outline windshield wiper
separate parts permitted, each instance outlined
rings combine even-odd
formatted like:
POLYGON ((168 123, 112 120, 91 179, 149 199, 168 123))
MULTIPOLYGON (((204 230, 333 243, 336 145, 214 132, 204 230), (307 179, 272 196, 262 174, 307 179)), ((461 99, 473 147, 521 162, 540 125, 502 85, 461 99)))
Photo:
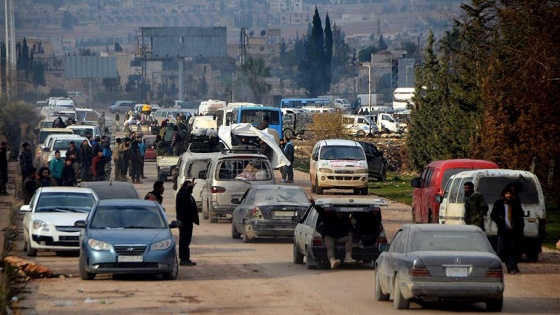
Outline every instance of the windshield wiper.
POLYGON ((50 209, 51 211, 60 212, 80 213, 88 213, 86 212, 88 211, 79 209, 64 207, 55 207, 57 208, 52 208, 50 209))

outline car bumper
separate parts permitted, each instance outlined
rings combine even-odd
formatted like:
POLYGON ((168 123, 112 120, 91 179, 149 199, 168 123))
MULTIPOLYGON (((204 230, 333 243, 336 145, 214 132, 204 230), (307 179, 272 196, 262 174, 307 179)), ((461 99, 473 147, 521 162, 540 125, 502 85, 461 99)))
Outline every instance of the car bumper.
MULTIPOLYGON (((353 247, 352 252, 352 256, 355 260, 362 261, 374 261, 380 256, 379 246, 375 245, 362 248, 353 247)), ((328 261, 327 250, 325 246, 310 246, 310 255, 312 259, 319 261, 328 261)), ((346 253, 345 250, 345 246, 337 244, 334 251, 335 257, 341 259, 345 258, 346 253)))
POLYGON ((275 222, 271 220, 264 221, 262 220, 251 220, 249 224, 246 226, 249 237, 262 236, 285 237, 293 237, 295 228, 297 224, 291 221, 287 222, 275 222))
POLYGON ((400 281, 399 285, 402 294, 404 298, 408 299, 416 297, 427 298, 433 298, 453 300, 476 301, 484 301, 490 298, 499 298, 503 296, 504 287, 504 283, 487 283, 465 282, 438 282, 400 281))
POLYGON ((75 251, 79 250, 79 234, 73 233, 75 234, 53 235, 39 235, 33 234, 32 237, 30 247, 37 249, 49 250, 64 251, 75 251))
POLYGON ((86 270, 90 273, 105 273, 120 274, 143 273, 158 273, 171 272, 177 259, 175 251, 175 246, 165 251, 148 251, 142 255, 142 262, 118 262, 118 255, 112 251, 99 251, 89 250, 84 255, 86 270))
POLYGON ((352 189, 354 188, 359 189, 368 187, 368 176, 361 174, 349 174, 341 175, 327 174, 319 175, 318 180, 319 187, 325 188, 344 189, 352 189))
POLYGON ((213 214, 221 216, 230 215, 232 215, 234 210, 235 210, 235 205, 233 206, 229 206, 219 205, 215 202, 212 202, 212 208, 210 212, 213 214))

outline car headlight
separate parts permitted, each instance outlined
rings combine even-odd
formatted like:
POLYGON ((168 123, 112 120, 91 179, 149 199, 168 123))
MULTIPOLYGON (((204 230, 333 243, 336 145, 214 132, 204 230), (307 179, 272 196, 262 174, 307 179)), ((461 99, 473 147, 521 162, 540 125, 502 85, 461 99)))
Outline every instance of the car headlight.
POLYGON ((328 168, 319 168, 319 172, 324 173, 333 173, 333 170, 328 168))
POLYGON ((33 223, 33 230, 41 230, 47 232, 51 231, 47 223, 43 221, 39 220, 34 220, 33 223))
POLYGON ((368 170, 366 169, 357 169, 359 170, 355 170, 354 173, 357 174, 367 174, 368 172, 368 170))
POLYGON ((88 242, 89 247, 90 247, 95 250, 104 251, 110 251, 112 248, 112 246, 108 243, 100 241, 93 239, 89 239, 88 242))
POLYGON ((167 239, 165 240, 164 240, 154 243, 150 246, 150 250, 164 250, 170 247, 172 243, 171 239, 167 239))

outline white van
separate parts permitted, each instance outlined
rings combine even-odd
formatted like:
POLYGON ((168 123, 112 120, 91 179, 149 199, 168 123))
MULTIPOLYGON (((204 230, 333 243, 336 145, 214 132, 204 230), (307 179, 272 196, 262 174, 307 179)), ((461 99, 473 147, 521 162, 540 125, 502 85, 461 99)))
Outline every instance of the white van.
POLYGON ((321 195, 325 189, 353 189, 355 194, 368 195, 368 166, 366 157, 362 146, 357 142, 352 140, 334 139, 318 141, 314 146, 310 162, 310 170, 311 192, 321 195))
POLYGON ((370 133, 374 134, 378 133, 378 127, 373 123, 370 127, 370 122, 368 116, 356 115, 344 115, 342 119, 343 119, 343 123, 346 133, 355 136, 363 137, 370 133))
POLYGON ((199 110, 198 111, 199 115, 204 115, 213 114, 219 109, 226 107, 226 102, 224 101, 217 100, 213 100, 209 99, 211 100, 201 102, 199 106, 199 110))
POLYGON ((74 110, 75 108, 75 104, 73 100, 69 98, 59 97, 50 97, 47 101, 47 107, 52 108, 64 109, 69 110, 74 110))
POLYGON ((519 193, 525 215, 524 242, 526 258, 530 261, 536 261, 541 250, 541 243, 545 231, 546 217, 544 196, 538 178, 532 173, 526 171, 503 169, 480 169, 478 170, 464 171, 453 176, 447 182, 439 211, 439 223, 444 224, 464 224, 464 183, 473 182, 475 190, 483 195, 489 207, 489 211, 485 219, 485 231, 493 245, 497 244, 497 227, 490 217, 494 202, 499 199, 502 191, 506 186, 512 184, 516 186, 519 193))
POLYGON ((102 136, 102 132, 100 127, 97 125, 72 125, 65 128, 67 129, 71 129, 73 133, 85 137, 88 133, 94 140, 94 138, 102 136))

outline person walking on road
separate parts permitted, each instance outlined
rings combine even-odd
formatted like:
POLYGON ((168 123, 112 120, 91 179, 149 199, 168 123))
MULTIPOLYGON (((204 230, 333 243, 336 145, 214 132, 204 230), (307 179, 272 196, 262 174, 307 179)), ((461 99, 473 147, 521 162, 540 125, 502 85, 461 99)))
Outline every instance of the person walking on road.
POLYGON ((196 184, 188 180, 184 182, 176 196, 176 218, 183 224, 179 228, 179 250, 180 266, 194 266, 197 264, 190 259, 190 243, 191 243, 194 224, 199 225, 199 218, 196 203, 192 195, 193 189, 196 184))
POLYGON ((489 208, 482 194, 474 191, 474 184, 471 182, 466 182, 464 185, 464 195, 465 213, 464 218, 465 224, 470 225, 475 225, 479 227, 483 230, 485 230, 484 225, 484 218, 487 214, 489 208))
POLYGON ((61 152, 58 150, 55 151, 55 156, 49 163, 49 169, 52 175, 57 184, 57 186, 62 186, 62 171, 64 167, 64 161, 61 156, 61 152))
POLYGON ((115 119, 116 131, 120 131, 120 114, 118 110, 117 110, 115 114, 115 119))
POLYGON ((289 137, 285 137, 284 154, 290 163, 289 165, 284 166, 285 172, 285 181, 283 182, 289 183, 293 183, 293 179, 294 175, 293 170, 294 157, 295 153, 294 146, 289 137))

